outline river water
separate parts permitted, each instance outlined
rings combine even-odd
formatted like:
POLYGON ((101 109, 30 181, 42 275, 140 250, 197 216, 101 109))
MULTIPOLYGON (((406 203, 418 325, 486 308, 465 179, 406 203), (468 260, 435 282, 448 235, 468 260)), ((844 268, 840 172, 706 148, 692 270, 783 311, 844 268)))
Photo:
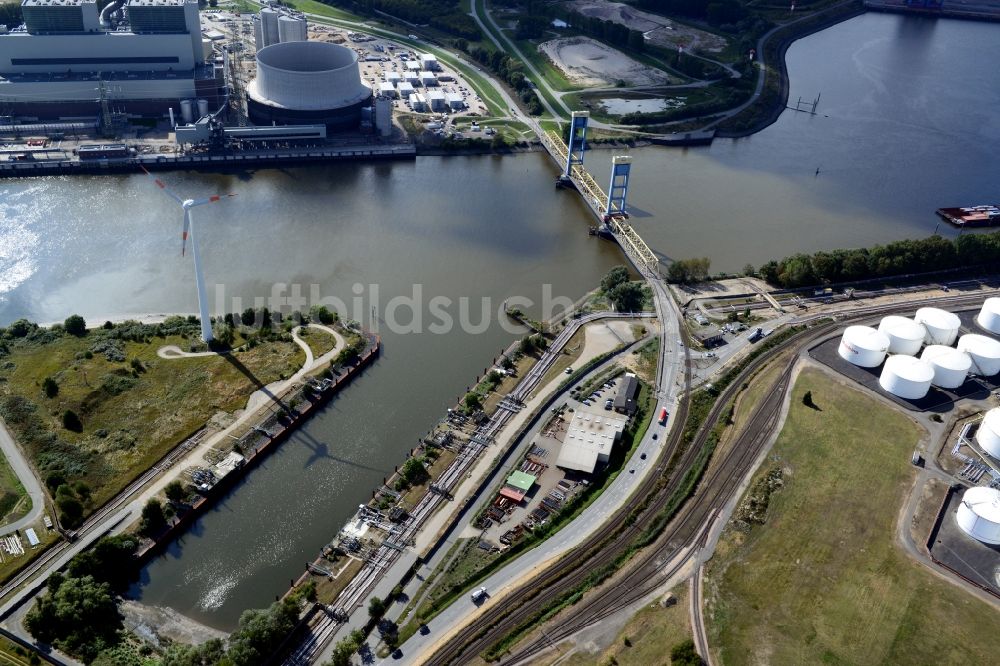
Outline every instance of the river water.
MULTIPOLYGON (((385 354, 148 569, 134 593, 145 602, 168 606, 218 628, 232 629, 242 609, 264 606, 280 594, 376 486, 512 336, 498 325, 496 313, 506 298, 527 296, 540 316, 545 283, 557 295, 577 299, 621 258, 615 247, 585 234, 590 218, 575 194, 553 190, 556 170, 543 154, 501 157, 420 158, 413 162, 332 165, 320 168, 259 171, 236 175, 166 173, 163 178, 185 196, 232 190, 240 196, 195 214, 210 292, 229 309, 243 309, 259 298, 292 293, 282 283, 298 285, 307 302, 335 296, 352 309, 355 294, 363 295, 357 316, 368 321, 375 284, 385 354), (386 307, 394 296, 412 295, 414 283, 423 290, 421 334, 392 332, 386 307), (457 324, 447 333, 432 333, 428 302, 435 295, 452 299, 445 308, 457 324), (474 325, 489 311, 491 323, 481 334, 461 330, 461 297, 474 325)), ((667 259, 709 255, 716 270, 735 270, 798 251, 864 245, 933 233, 936 207, 996 202, 1000 124, 1000 26, 869 13, 796 43, 788 51, 792 101, 821 96, 817 116, 786 111, 773 126, 749 138, 683 150, 636 149, 630 197, 634 223, 656 252, 667 259)), ((196 306, 191 261, 179 258, 179 211, 141 176, 7 180, 0 195, 0 326, 20 316, 51 322, 76 311, 95 322, 108 315, 192 312, 196 306)), ((599 181, 605 181, 611 154, 594 150, 586 159, 599 181)), ((412 323, 406 306, 395 311, 397 322, 412 323)))

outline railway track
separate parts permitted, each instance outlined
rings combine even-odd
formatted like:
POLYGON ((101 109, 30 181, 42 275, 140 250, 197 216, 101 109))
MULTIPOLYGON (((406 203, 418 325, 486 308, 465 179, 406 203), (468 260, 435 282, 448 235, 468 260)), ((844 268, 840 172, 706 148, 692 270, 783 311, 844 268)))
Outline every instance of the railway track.
MULTIPOLYGON (((467 663, 531 620, 556 599, 583 584, 591 573, 611 564, 627 550, 635 537, 668 505, 694 463, 721 414, 749 376, 771 360, 772 354, 765 354, 748 365, 719 396, 691 445, 679 452, 690 391, 690 373, 685 373, 687 389, 675 416, 676 427, 671 430, 668 445, 657 460, 657 475, 650 475, 628 501, 605 525, 565 558, 488 609, 472 623, 458 630, 428 661, 437 664, 467 663), (678 464, 668 464, 679 451, 678 464)), ((720 510, 732 497, 741 479, 748 473, 779 422, 784 395, 788 389, 796 354, 789 362, 760 407, 733 444, 731 455, 698 483, 694 501, 684 501, 679 512, 653 544, 640 550, 636 561, 628 565, 628 572, 616 579, 614 587, 575 605, 572 614, 561 620, 559 626, 503 660, 507 665, 523 661, 570 635, 618 611, 650 593, 686 564, 690 555, 662 570, 685 545, 691 545, 690 553, 706 544, 705 522, 712 513, 720 510)), ((779 349, 794 347, 800 352, 849 321, 914 309, 912 302, 839 315, 839 320, 820 325, 792 336, 779 349)), ((956 307, 979 304, 982 294, 929 299, 936 303, 956 307)), ((690 368, 690 354, 686 351, 685 363, 690 368)))

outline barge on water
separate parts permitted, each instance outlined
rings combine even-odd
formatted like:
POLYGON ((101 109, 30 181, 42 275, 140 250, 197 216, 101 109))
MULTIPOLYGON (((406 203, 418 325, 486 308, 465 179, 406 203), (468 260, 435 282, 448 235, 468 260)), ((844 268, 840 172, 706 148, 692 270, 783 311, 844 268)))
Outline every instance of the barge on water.
POLYGON ((1000 207, 993 205, 981 205, 977 206, 952 208, 941 208, 936 211, 944 220, 958 227, 983 227, 1000 225, 1000 207))

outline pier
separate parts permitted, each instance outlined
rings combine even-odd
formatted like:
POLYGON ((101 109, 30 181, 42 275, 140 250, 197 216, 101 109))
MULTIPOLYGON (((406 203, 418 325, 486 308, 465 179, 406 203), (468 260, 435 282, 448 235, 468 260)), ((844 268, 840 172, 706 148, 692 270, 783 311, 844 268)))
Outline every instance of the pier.
POLYGON ((35 159, 34 152, 49 154, 53 151, 33 150, 20 151, 30 155, 27 159, 0 161, 0 177, 25 177, 61 174, 87 174, 132 173, 143 167, 151 171, 168 170, 264 167, 320 162, 395 159, 415 159, 416 145, 409 143, 388 145, 372 144, 288 148, 269 150, 238 151, 173 154, 142 154, 130 157, 101 159, 51 158, 35 159))

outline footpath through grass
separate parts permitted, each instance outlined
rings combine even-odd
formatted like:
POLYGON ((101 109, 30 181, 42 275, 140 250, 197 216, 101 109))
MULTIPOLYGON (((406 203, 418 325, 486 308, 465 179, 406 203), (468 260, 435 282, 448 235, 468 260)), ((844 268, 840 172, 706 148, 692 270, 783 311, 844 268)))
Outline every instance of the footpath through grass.
POLYGON ((983 664, 995 661, 989 638, 1000 633, 1000 611, 930 573, 907 557, 895 540, 895 523, 915 473, 908 460, 922 433, 908 417, 815 369, 804 370, 793 388, 789 415, 769 460, 758 475, 758 479, 774 467, 783 468, 783 487, 771 495, 765 524, 752 527, 748 534, 730 528, 710 564, 706 592, 710 640, 723 664, 772 663, 776 664, 861 663, 890 664, 983 664), (808 389, 818 410, 804 406, 801 398, 808 389))
POLYGON ((84 336, 71 335, 60 328, 44 329, 20 320, 0 334, 0 415, 54 496, 64 526, 71 528, 177 444, 203 426, 214 414, 244 407, 248 396, 260 387, 293 374, 304 362, 304 352, 285 334, 277 331, 266 336, 243 327, 235 334, 234 344, 248 343, 248 349, 223 356, 209 356, 168 360, 158 357, 157 350, 168 345, 201 348, 197 322, 173 316, 161 324, 124 323, 87 331, 84 336))

